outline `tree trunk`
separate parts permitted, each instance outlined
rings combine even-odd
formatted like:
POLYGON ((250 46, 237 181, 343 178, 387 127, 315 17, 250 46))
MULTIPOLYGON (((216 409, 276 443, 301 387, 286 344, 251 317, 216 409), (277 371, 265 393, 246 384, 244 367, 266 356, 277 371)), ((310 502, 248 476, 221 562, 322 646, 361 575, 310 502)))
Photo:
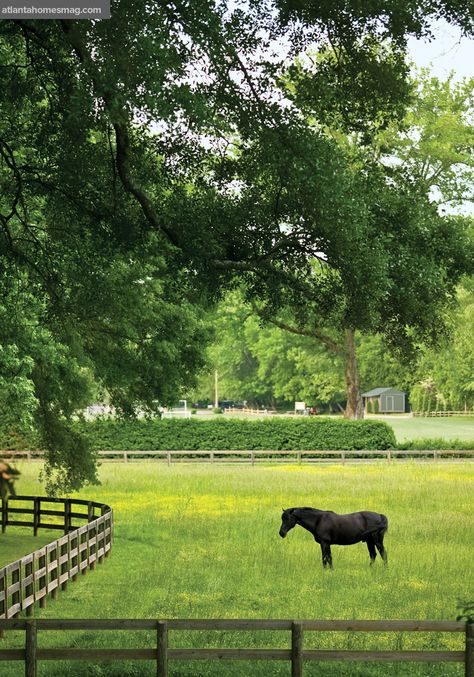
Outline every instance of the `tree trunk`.
POLYGON ((364 411, 360 387, 360 383, 357 359, 355 345, 355 330, 351 329, 345 329, 345 374, 347 403, 346 408, 344 413, 344 417, 350 419, 364 419, 364 411))

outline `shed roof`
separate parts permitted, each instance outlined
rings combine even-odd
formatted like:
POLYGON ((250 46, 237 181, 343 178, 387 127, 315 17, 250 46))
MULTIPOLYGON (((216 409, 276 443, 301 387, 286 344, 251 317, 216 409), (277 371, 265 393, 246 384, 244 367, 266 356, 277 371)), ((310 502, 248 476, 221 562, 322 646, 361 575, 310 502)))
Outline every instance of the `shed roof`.
POLYGON ((364 393, 362 393, 362 397, 375 397, 380 395, 385 392, 390 391, 396 392, 397 393, 404 394, 403 392, 393 388, 387 387, 379 387, 374 389, 373 389, 364 393))

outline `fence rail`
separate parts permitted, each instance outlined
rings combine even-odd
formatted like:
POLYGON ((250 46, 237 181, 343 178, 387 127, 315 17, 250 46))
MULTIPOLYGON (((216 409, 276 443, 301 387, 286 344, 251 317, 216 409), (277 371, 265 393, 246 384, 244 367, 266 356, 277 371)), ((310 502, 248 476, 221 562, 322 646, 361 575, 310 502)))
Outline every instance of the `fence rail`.
POLYGON ((0 631, 25 631, 24 649, 0 649, 0 661, 24 661, 26 677, 36 677, 38 660, 147 660, 155 662, 157 677, 168 677, 168 663, 174 660, 257 660, 269 661, 278 660, 291 661, 291 677, 302 677, 304 663, 308 661, 329 661, 424 662, 436 663, 447 662, 463 663, 465 677, 474 677, 474 623, 443 621, 377 620, 250 620, 232 619, 156 620, 124 619, 89 620, 12 619, 0 621, 0 631), (376 651, 304 649, 305 632, 437 632, 462 633, 464 637, 464 646, 462 650, 390 650, 376 651), (182 630, 247 631, 271 630, 289 632, 289 645, 285 648, 169 648, 169 632, 182 630), (38 648, 38 637, 39 631, 64 631, 88 630, 92 632, 126 630, 152 630, 156 632, 155 646, 148 648, 38 648))
MULTIPOLYGON (((387 450, 99 450, 98 454, 102 461, 132 461, 152 458, 158 460, 163 460, 168 463, 189 461, 194 462, 204 461, 213 463, 249 461, 253 466, 256 462, 269 461, 276 462, 280 461, 311 462, 324 462, 338 460, 343 464, 347 462, 369 462, 379 459, 384 459, 389 463, 398 459, 405 458, 423 460, 431 459, 435 461, 455 458, 474 459, 474 450, 453 449, 449 450, 397 450, 389 449, 387 450)), ((29 460, 43 458, 43 451, 0 451, 0 457, 6 459, 12 459, 24 458, 29 460)))
POLYGON ((17 496, 2 500, 1 516, 2 520, 2 533, 10 526, 32 527, 35 537, 40 529, 63 530, 63 536, 0 569, 0 619, 11 619, 23 611, 31 617, 35 603, 44 608, 48 595, 55 599, 59 588, 65 591, 69 580, 75 580, 79 573, 84 574, 109 554, 112 543, 113 515, 111 508, 104 504, 77 499, 24 496, 17 496), (73 523, 77 520, 85 520, 86 524, 78 525, 73 523), (54 509, 58 504, 62 505, 61 509, 54 509))
POLYGON ((474 411, 468 411, 464 410, 460 411, 446 410, 435 410, 431 411, 424 411, 412 412, 414 417, 442 417, 461 416, 474 417, 474 411))

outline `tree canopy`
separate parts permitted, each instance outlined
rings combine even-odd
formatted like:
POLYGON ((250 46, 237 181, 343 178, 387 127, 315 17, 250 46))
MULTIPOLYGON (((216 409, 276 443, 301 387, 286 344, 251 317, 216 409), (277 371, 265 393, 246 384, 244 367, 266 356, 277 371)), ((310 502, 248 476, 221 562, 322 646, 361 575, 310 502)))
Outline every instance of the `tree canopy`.
MULTIPOLYGON (((405 288, 416 269, 407 249, 432 253, 433 261, 458 231, 438 221, 415 184, 393 187, 376 167, 361 171, 347 153, 322 127, 337 119, 345 131, 382 129, 401 116, 410 93, 405 77, 404 48, 407 34, 427 34, 431 20, 440 16, 472 33, 474 14, 467 3, 446 1, 301 3, 297 2, 149 2, 146 11, 131 0, 115 2, 111 21, 0 21, 0 215, 2 340, 1 377, 9 385, 5 417, 37 428, 49 452, 48 474, 58 469, 57 486, 72 488, 95 478, 90 454, 71 426, 72 418, 95 389, 106 389, 124 415, 168 401, 191 382, 200 364, 204 337, 199 308, 239 276, 271 309, 289 297, 297 309, 310 292, 316 308, 353 324, 374 327, 374 293, 378 315, 400 330, 400 299, 389 295, 395 273, 405 288), (290 97, 288 65, 312 45, 324 56, 309 74, 313 90, 324 94, 312 102, 306 76, 299 71, 298 98, 290 97), (396 235, 405 242, 406 254, 396 262, 384 249, 396 235), (302 101, 310 107, 320 123, 310 125, 302 101), (374 240, 376 221, 383 236, 374 240), (347 294, 358 302, 354 305, 343 301, 347 294)), ((455 279, 462 262, 450 259, 441 273, 434 265, 432 277, 455 279)), ((406 306, 404 322, 417 318, 421 300, 406 306)))

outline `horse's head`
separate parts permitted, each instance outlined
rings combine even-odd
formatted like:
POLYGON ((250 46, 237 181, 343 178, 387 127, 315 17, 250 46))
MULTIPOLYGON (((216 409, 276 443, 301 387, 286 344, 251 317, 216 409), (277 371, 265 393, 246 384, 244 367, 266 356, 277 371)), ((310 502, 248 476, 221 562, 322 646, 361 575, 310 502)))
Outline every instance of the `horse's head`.
POLYGON ((295 526, 297 522, 294 513, 294 508, 287 509, 283 509, 282 516, 282 523, 280 529, 279 534, 283 539, 287 535, 288 531, 289 531, 295 526))

